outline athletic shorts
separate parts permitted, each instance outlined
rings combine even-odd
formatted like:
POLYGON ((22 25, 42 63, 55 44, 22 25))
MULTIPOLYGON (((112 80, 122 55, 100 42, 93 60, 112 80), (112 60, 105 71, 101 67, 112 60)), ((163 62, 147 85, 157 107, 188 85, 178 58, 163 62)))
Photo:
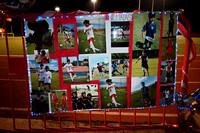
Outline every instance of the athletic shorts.
POLYGON ((94 38, 92 36, 89 40, 88 38, 89 47, 90 45, 90 41, 94 42, 94 38))
POLYGON ((112 94, 110 97, 112 101, 112 97, 116 98, 116 94, 112 94))
POLYGON ((54 104, 58 103, 58 101, 53 101, 54 104))
POLYGON ((75 73, 73 72, 68 72, 69 74, 72 73, 70 74, 75 75, 75 73))
POLYGON ((168 53, 172 54, 172 48, 167 48, 166 51, 166 53, 168 53))

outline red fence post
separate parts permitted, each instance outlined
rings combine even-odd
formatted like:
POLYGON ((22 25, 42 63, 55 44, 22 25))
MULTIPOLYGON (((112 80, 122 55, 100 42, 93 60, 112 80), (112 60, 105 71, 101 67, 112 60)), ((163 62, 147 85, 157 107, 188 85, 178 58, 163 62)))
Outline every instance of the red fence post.
POLYGON ((151 112, 151 108, 149 106, 149 110, 148 121, 148 126, 150 126, 150 118, 151 112))
POLYGON ((77 127, 76 122, 76 111, 74 111, 74 128, 76 128, 77 127))
POLYGON ((134 126, 136 126, 136 109, 134 109, 134 126))
POLYGON ((121 109, 119 109, 119 127, 121 127, 121 109))
POLYGON ((89 112, 89 126, 91 129, 91 109, 89 112))
POLYGON ((166 106, 163 106, 163 126, 165 126, 165 116, 166 106))
POLYGON ((106 108, 104 111, 104 127, 106 127, 106 108))
POLYGON ((14 105, 13 94, 12 81, 10 73, 10 66, 9 68, 10 64, 10 57, 9 46, 8 42, 7 31, 5 30, 7 30, 6 26, 7 28, 6 24, 6 20, 4 21, 5 25, 4 24, 5 32, 5 38, 6 44, 7 54, 8 66, 8 70, 9 84, 10 97, 11 105, 11 112, 13 120, 13 130, 15 130, 16 129, 15 124, 15 118, 14 105))
POLYGON ((44 127, 45 130, 46 128, 46 115, 43 115, 44 127))

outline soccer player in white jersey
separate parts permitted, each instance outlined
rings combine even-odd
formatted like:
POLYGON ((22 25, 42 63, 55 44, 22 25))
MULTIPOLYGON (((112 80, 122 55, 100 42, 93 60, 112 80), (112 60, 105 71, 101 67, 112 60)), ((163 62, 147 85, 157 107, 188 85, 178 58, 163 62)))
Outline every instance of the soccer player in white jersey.
POLYGON ((45 71, 44 66, 45 65, 41 64, 39 69, 38 72, 38 89, 40 92, 40 84, 42 84, 42 91, 44 87, 45 71))
POLYGON ((100 35, 101 34, 97 31, 98 30, 93 28, 95 27, 92 25, 90 25, 89 20, 84 20, 83 24, 85 25, 84 30, 84 34, 88 35, 87 36, 87 39, 90 47, 93 51, 95 54, 97 50, 99 52, 101 53, 101 50, 96 48, 94 45, 94 34, 93 30, 94 30, 98 33, 99 37, 100 35))
POLYGON ((52 74, 49 70, 49 66, 45 66, 45 71, 46 69, 44 82, 45 88, 44 86, 44 91, 46 91, 46 87, 49 86, 49 91, 51 91, 51 84, 52 74))
POLYGON ((69 73, 70 77, 72 81, 73 83, 73 81, 76 76, 76 75, 73 71, 73 69, 72 71, 73 66, 70 62, 70 59, 67 59, 67 65, 66 63, 64 67, 63 68, 63 69, 66 68, 68 73, 69 73))
POLYGON ((69 32, 64 29, 63 31, 66 36, 67 36, 65 40, 64 41, 67 45, 68 46, 69 46, 69 42, 73 48, 73 46, 74 46, 70 40, 72 39, 69 33, 69 32))
POLYGON ((112 102, 115 106, 116 108, 118 105, 122 105, 121 104, 117 102, 115 98, 116 98, 116 89, 119 89, 121 93, 121 91, 120 88, 115 85, 115 83, 112 83, 112 79, 107 79, 106 81, 107 85, 106 90, 109 91, 109 94, 112 102))
POLYGON ((119 40, 123 39, 123 30, 120 26, 118 30, 117 28, 118 38, 119 39, 121 39, 119 40))

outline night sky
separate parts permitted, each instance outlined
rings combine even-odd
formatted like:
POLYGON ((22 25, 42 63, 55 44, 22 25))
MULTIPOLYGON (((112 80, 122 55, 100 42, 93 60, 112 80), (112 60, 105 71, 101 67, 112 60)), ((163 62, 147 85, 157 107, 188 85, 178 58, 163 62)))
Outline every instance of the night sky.
MULTIPOLYGON (((61 8, 61 12, 62 12, 66 13, 75 11, 80 9, 81 10, 93 12, 93 5, 91 1, 92 0, 36 0, 36 2, 34 6, 24 12, 25 13, 41 13, 50 10, 54 10, 55 6, 59 6, 61 8)), ((199 5, 199 1, 197 0, 189 0, 191 1, 185 0, 165 0, 165 6, 165 10, 172 10, 176 11, 179 9, 184 9, 185 11, 184 15, 185 14, 190 20, 192 24, 193 29, 191 30, 195 33, 200 33, 200 28, 198 20, 199 20, 199 9, 198 11, 199 5)), ((104 11, 108 12, 119 11, 127 12, 131 12, 138 9, 138 1, 140 0, 123 0, 119 1, 113 0, 97 0, 96 5, 96 11, 100 11, 104 12, 104 11)), ((141 0, 141 10, 146 11, 151 11, 151 4, 152 0, 141 0)), ((154 11, 162 11, 163 9, 163 2, 164 0, 155 0, 155 4, 154 11)))

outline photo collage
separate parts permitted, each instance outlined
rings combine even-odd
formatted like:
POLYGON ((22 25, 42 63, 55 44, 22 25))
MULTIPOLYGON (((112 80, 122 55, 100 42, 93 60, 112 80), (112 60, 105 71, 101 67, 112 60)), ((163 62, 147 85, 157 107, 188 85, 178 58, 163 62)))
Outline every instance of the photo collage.
POLYGON ((158 13, 160 12, 139 12, 137 13, 117 13, 77 16, 73 15, 59 18, 55 17, 51 18, 47 17, 45 18, 39 17, 33 22, 24 21, 25 32, 27 51, 27 60, 30 74, 31 98, 32 104, 31 109, 34 114, 71 111, 72 110, 99 109, 125 108, 144 107, 163 105, 168 105, 173 103, 175 87, 176 61, 176 44, 177 14, 174 12, 158 13), (160 99, 156 98, 159 94, 160 99))

